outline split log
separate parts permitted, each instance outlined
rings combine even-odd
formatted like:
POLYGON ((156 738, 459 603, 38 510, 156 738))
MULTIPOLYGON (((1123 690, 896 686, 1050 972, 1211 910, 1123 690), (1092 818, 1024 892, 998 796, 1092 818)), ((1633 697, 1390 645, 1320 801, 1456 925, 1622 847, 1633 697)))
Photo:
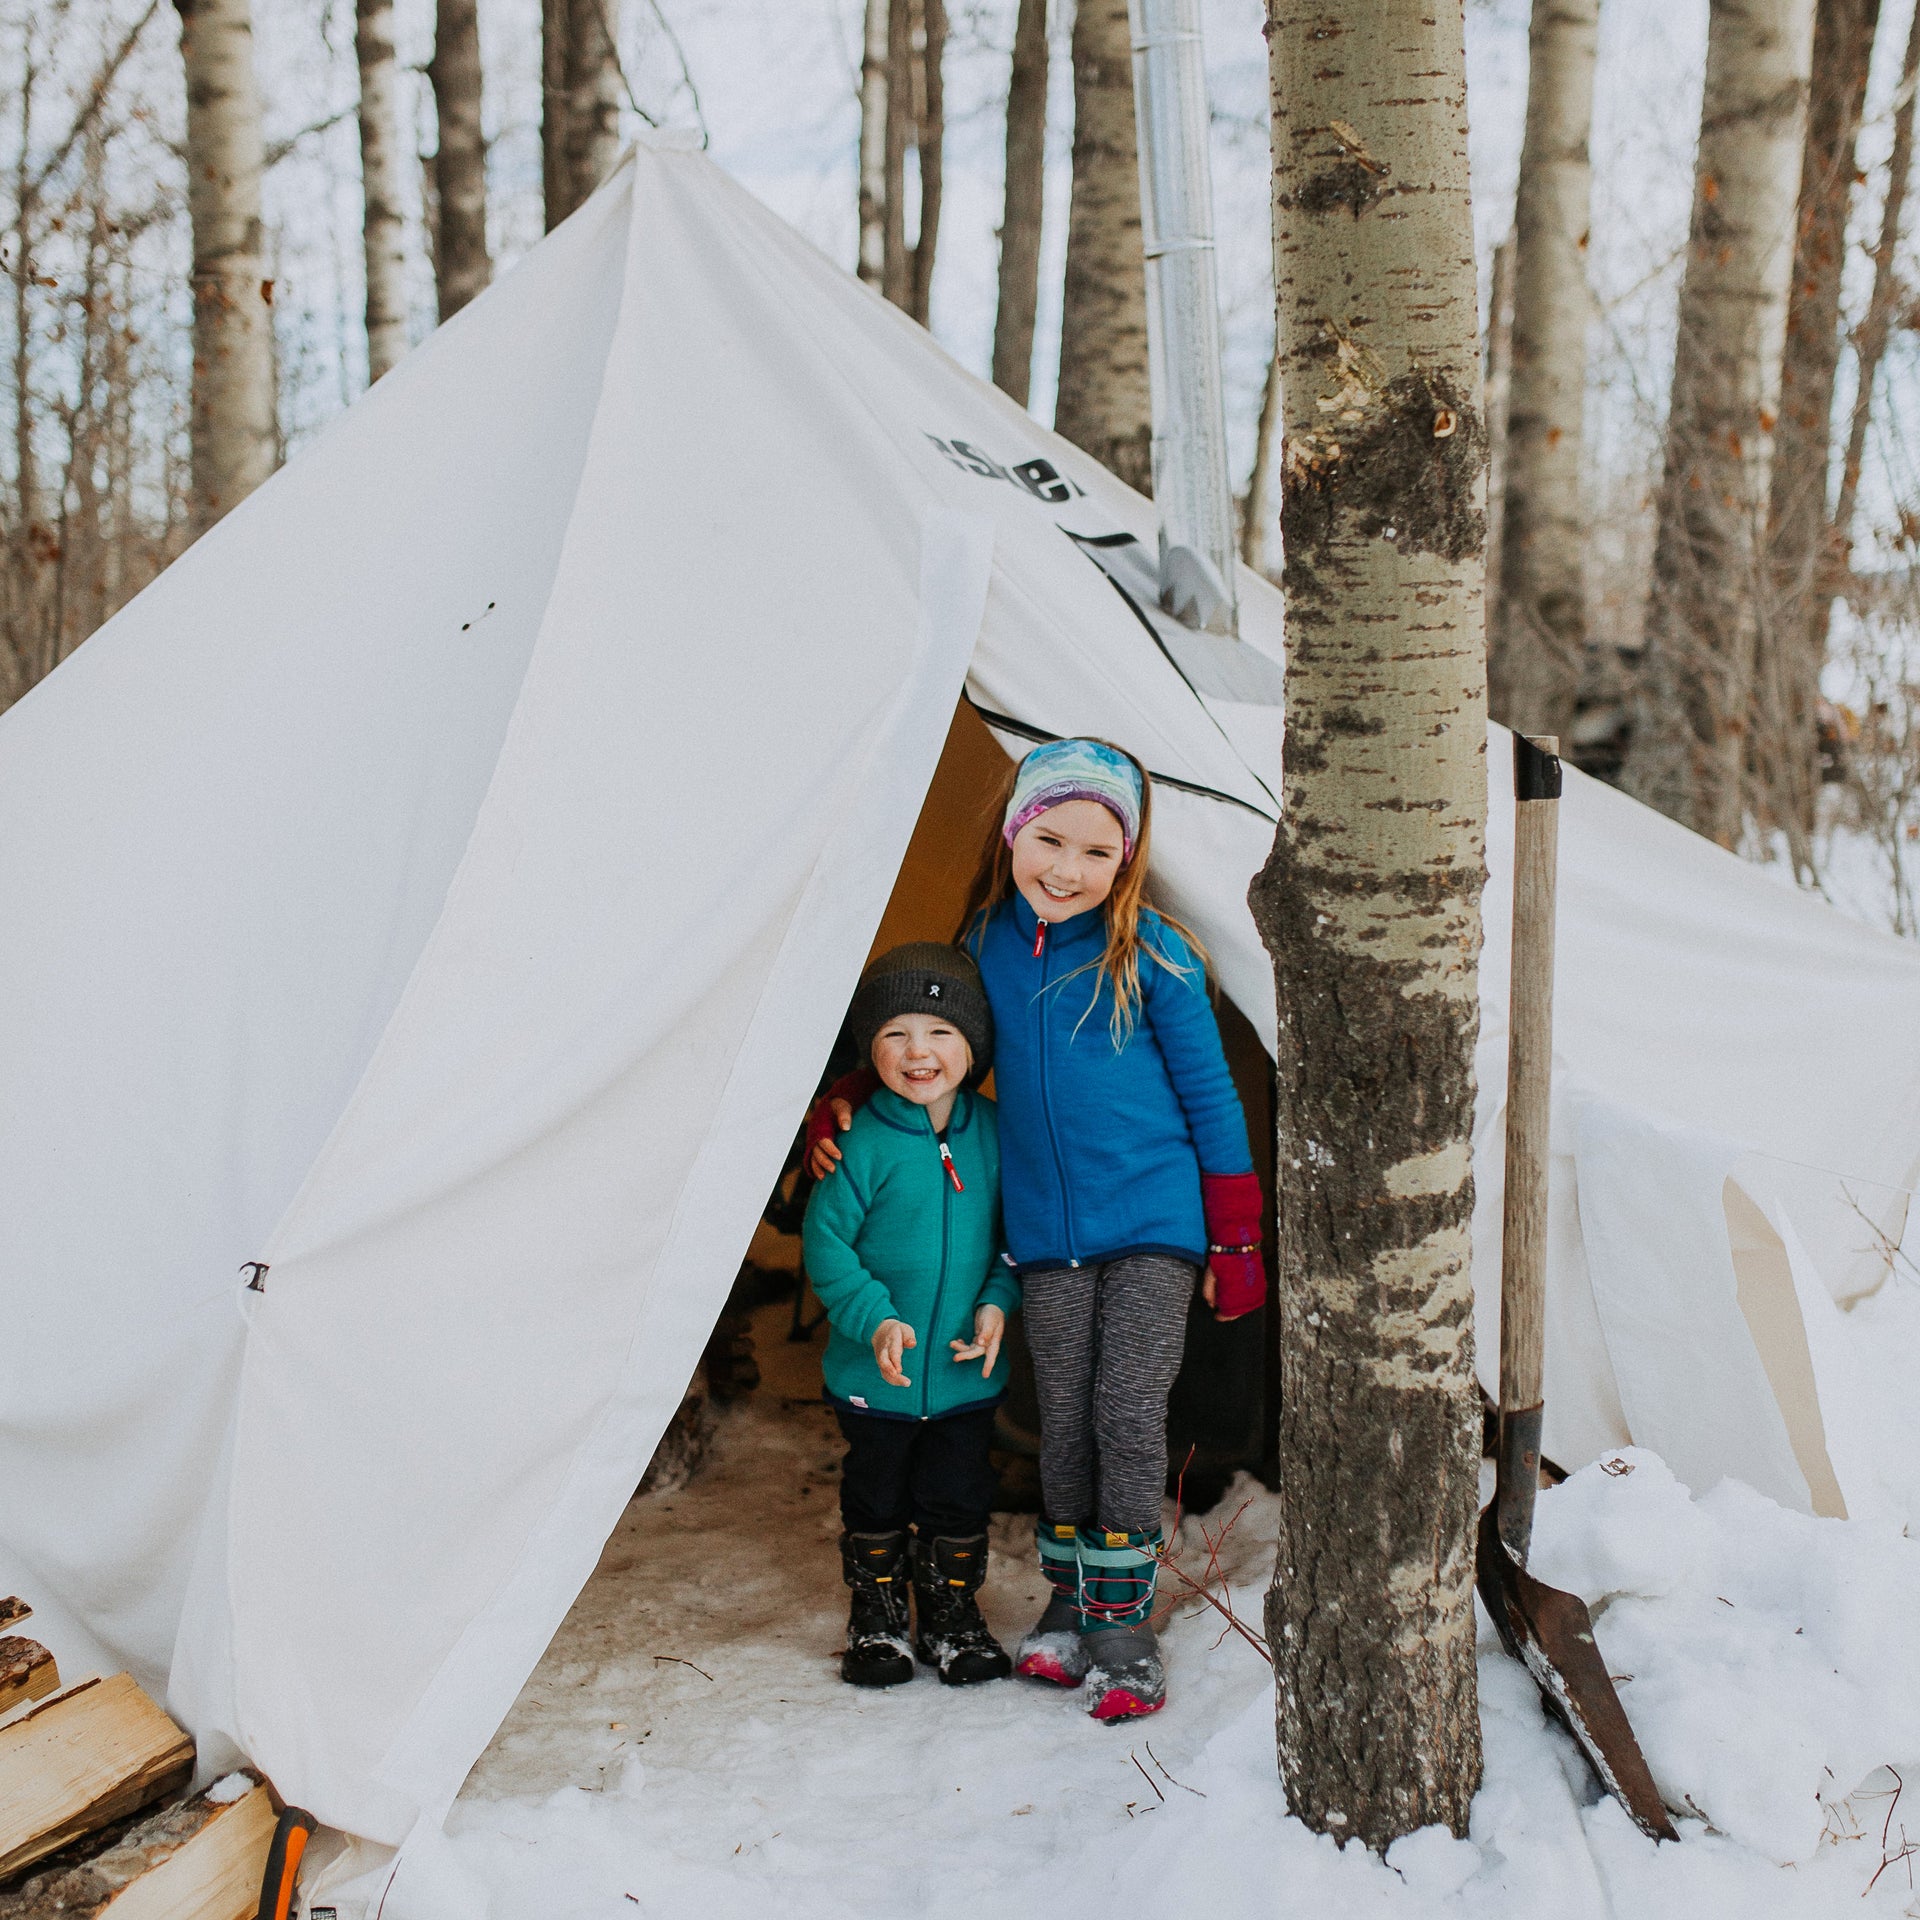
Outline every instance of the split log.
POLYGON ((0 1597, 0 1629, 7 1629, 19 1624, 31 1617, 32 1610, 28 1603, 16 1596, 0 1597))
POLYGON ((237 1797, 218 1801, 205 1794, 140 1818, 101 1850, 50 1864, 0 1895, 0 1920, 253 1920, 276 1820, 269 1789, 252 1775, 244 1775, 244 1789, 237 1797))
POLYGON ((0 1716, 24 1702, 42 1699, 56 1691, 60 1685, 57 1663, 51 1651, 34 1640, 23 1637, 0 1637, 0 1716))
POLYGON ((76 1840, 183 1787, 192 1774, 194 1743, 125 1672, 104 1680, 89 1681, 53 1698, 0 1730, 0 1881, 76 1840))

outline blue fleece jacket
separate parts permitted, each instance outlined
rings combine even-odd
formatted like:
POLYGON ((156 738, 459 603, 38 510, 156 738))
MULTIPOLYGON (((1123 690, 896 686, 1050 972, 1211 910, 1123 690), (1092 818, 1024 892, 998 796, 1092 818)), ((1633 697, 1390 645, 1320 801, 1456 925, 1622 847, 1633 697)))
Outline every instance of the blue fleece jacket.
POLYGON ((1051 927, 1036 958, 1037 916, 1017 893, 970 932, 965 944, 979 964, 996 1023, 995 1074, 1002 1149, 1002 1209, 1007 1247, 1022 1271, 1097 1263, 1134 1252, 1161 1251, 1204 1262, 1206 1243, 1199 1174, 1242 1174, 1252 1169, 1244 1115, 1228 1068, 1200 962, 1180 936, 1150 909, 1142 914, 1141 1007, 1131 1037, 1117 1050, 1111 1036, 1112 986, 1096 974, 1106 938, 1105 913, 1092 910, 1051 927))

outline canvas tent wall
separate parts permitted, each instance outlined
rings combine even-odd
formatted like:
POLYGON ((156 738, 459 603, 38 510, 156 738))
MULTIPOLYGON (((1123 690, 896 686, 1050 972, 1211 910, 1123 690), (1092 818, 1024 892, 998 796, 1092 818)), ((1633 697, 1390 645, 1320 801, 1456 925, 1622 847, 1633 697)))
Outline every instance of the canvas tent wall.
MULTIPOLYGON (((1272 979, 1243 903, 1277 810, 1279 597, 1243 575, 1243 648, 1189 642, 1121 593, 1152 512, 815 253, 698 154, 647 146, 610 183, 0 721, 0 1018, 0 1265, 10 1339, 0 1358, 0 1544, 172 1702, 215 1757, 226 1739, 329 1824, 391 1842, 448 1801, 578 1591, 674 1404, 740 1258, 887 898, 962 690, 1015 752, 1034 731, 1118 738, 1160 776, 1156 863, 1168 902, 1209 940, 1225 992, 1270 1032, 1272 979)), ((1830 1185, 1840 1177, 1896 1235, 1920 1140, 1920 962, 1589 783, 1567 798, 1549 1446, 1570 1465, 1630 1435, 1665 1447, 1692 1478, 1731 1470, 1804 1505, 1816 1447, 1840 1498, 1872 1497, 1826 1386, 1819 1313, 1876 1274, 1830 1185)), ((1498 1090, 1505 814, 1495 782, 1483 1085, 1498 1090)), ((1497 1090, 1482 1113, 1483 1194, 1497 1167, 1497 1090)))

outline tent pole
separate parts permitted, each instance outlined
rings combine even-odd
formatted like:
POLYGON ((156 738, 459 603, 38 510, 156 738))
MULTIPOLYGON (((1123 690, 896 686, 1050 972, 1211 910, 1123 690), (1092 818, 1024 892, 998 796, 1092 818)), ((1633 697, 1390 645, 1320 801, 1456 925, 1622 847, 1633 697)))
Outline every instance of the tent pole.
POLYGON ((1155 496, 1158 513, 1161 604, 1186 625, 1227 635, 1237 633, 1236 546, 1226 435, 1209 161, 1209 117, 1200 26, 1200 0, 1129 0, 1147 298, 1155 496))

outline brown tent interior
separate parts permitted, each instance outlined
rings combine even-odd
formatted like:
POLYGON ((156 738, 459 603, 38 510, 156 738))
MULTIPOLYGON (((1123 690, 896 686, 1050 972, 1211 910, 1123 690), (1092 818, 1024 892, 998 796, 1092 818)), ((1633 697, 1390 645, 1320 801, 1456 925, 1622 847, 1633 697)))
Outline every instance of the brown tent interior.
MULTIPOLYGON (((1170 1453, 1175 1473, 1187 1466, 1189 1504, 1205 1506, 1236 1466, 1250 1467, 1269 1478, 1277 1412, 1278 1360, 1269 1336, 1271 1311, 1225 1327, 1198 1306, 1189 1324, 1187 1360, 1170 1403, 1170 1453)), ((956 931, 971 877, 1009 759, 970 703, 960 701, 872 949, 874 955, 907 940, 950 940, 956 931)), ((1216 1008, 1226 1053, 1244 1104, 1255 1161, 1269 1198, 1268 1269, 1273 1272, 1271 1215, 1273 1138, 1271 1061, 1251 1024, 1225 994, 1216 994, 1216 1008)), ((1033 1493, 1019 1460, 1031 1457, 1038 1420, 1024 1344, 1015 1338, 1013 1381, 1000 1426, 1009 1457, 1002 1479, 1009 1498, 1033 1493)), ((770 1264, 791 1265, 797 1260, 797 1245, 762 1232, 754 1257, 770 1264)))

